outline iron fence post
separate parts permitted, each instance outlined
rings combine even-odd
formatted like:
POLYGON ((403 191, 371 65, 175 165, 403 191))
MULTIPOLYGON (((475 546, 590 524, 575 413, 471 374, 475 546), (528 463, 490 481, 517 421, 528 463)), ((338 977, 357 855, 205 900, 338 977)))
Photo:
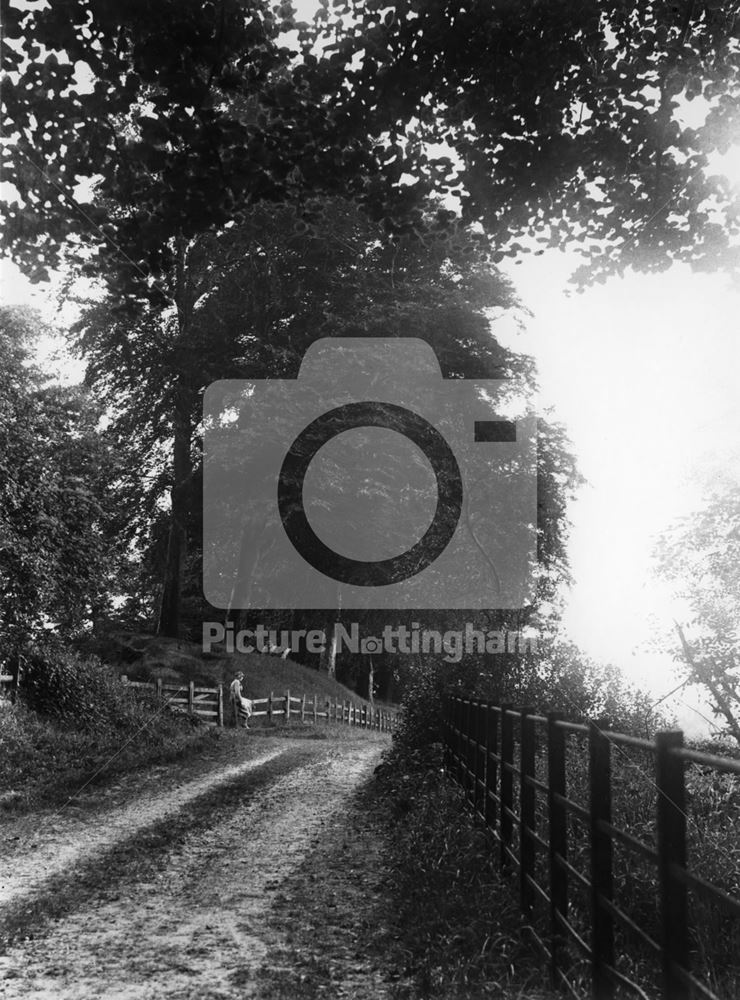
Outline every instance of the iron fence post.
POLYGON ((475 809, 479 816, 484 820, 485 773, 486 761, 485 749, 486 733, 486 718, 484 703, 477 701, 475 707, 475 790, 474 799, 475 809))
POLYGON ((487 827, 493 830, 496 824, 496 801, 494 797, 497 789, 497 763, 494 756, 497 752, 497 739, 498 721, 497 708, 489 701, 485 709, 486 726, 485 749, 486 760, 485 775, 485 787, 484 820, 487 827))
POLYGON ((510 703, 504 703, 501 707, 501 774, 500 778, 501 788, 501 845, 500 862, 502 870, 510 864, 506 849, 511 847, 513 827, 511 812, 513 808, 513 776, 510 768, 513 764, 514 748, 513 717, 508 713, 511 707, 510 703))
POLYGON ((683 735, 681 731, 667 731, 656 734, 656 783, 658 788, 657 809, 658 861, 661 931, 661 952, 664 1000, 688 1000, 690 993, 688 986, 677 973, 677 966, 688 970, 687 889, 685 883, 675 875, 675 868, 686 869, 686 814, 684 761, 671 751, 683 746, 683 735))
POLYGON ((567 860, 567 815, 565 805, 556 797, 566 795, 565 731, 556 725, 560 717, 559 713, 551 712, 547 716, 548 772, 548 805, 551 953, 550 969, 552 985, 557 987, 559 962, 564 936, 558 917, 568 918, 568 873, 558 859, 567 860))
POLYGON ((610 744, 600 725, 592 722, 589 727, 590 846, 591 850, 591 904, 592 926, 591 944, 592 954, 592 995, 595 1000, 613 1000, 614 986, 609 967, 614 965, 614 931, 612 914, 602 905, 604 900, 611 902, 613 897, 613 848, 611 835, 604 825, 611 823, 611 765, 610 744))
POLYGON ((533 708, 523 708, 520 712, 520 888, 521 908, 527 918, 531 917, 534 903, 534 889, 531 883, 535 876, 536 849, 532 834, 535 830, 536 821, 535 806, 535 789, 527 779, 535 777, 535 723, 530 717, 533 713, 533 708))

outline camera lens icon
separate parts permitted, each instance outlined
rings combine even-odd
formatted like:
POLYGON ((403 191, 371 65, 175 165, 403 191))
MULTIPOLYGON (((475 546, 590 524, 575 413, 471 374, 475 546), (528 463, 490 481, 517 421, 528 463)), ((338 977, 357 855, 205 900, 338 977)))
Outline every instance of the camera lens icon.
POLYGON ((361 638, 360 647, 360 653, 366 655, 379 654, 383 652, 383 642, 379 637, 373 636, 369 636, 361 638))
POLYGON ((231 609, 520 609, 530 604, 536 583, 537 547, 537 418, 514 379, 465 379, 443 373, 433 347, 418 338, 321 338, 309 346, 290 378, 217 381, 206 389, 203 412, 203 595, 216 608, 231 609))
POLYGON ((458 463, 448 443, 435 427, 417 413, 396 404, 368 401, 348 404, 329 410, 310 423, 294 440, 283 461, 278 482, 278 508, 285 531, 296 551, 317 571, 342 583, 365 587, 376 587, 395 584, 421 573, 440 556, 454 536, 462 512, 463 486, 458 463), (437 502, 434 518, 421 539, 403 553, 386 559, 367 561, 352 559, 333 550, 317 536, 310 524, 303 503, 304 480, 313 459, 325 444, 341 433, 362 427, 378 427, 398 432, 413 442, 427 458, 435 475, 437 490, 437 502))

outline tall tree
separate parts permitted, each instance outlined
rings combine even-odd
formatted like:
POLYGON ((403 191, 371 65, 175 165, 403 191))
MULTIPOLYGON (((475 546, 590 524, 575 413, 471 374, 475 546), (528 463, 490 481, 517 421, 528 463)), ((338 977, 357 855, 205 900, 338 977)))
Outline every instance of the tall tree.
MULTIPOLYGON (((340 135, 311 74, 295 72, 295 54, 283 42, 296 21, 291 3, 183 0, 118 4, 112 0, 54 0, 42 7, 20 9, 3 0, 4 52, 3 106, 10 127, 1 158, 4 180, 17 194, 5 200, 5 247, 34 280, 63 263, 101 281, 138 326, 151 322, 155 314, 186 353, 196 319, 191 257, 200 236, 217 236, 258 203, 301 202, 308 193, 356 191, 375 211, 405 215, 418 197, 394 175, 388 184, 379 183, 381 164, 366 136, 340 135)), ((164 632, 176 635, 185 539, 194 393, 187 372, 181 369, 170 389, 172 440, 170 491, 171 519, 161 623, 164 632)), ((116 358, 120 344, 114 345, 109 359, 116 358)))
MULTIPOLYGON (((133 502, 131 532, 142 539, 160 507, 163 489, 173 496, 176 485, 180 553, 199 536, 199 429, 202 392, 215 378, 295 377, 308 344, 319 338, 336 335, 422 336, 432 342, 447 376, 496 377, 519 373, 531 379, 531 363, 497 347, 481 309, 511 302, 511 292, 503 279, 490 269, 483 247, 438 239, 427 246, 418 240, 390 238, 353 202, 336 198, 306 205, 308 212, 288 207, 254 207, 241 224, 195 238, 186 246, 181 274, 170 277, 181 284, 190 306, 192 321, 183 330, 173 309, 161 310, 157 302, 143 303, 136 316, 118 309, 116 300, 107 296, 85 309, 75 331, 88 363, 88 379, 113 406, 114 427, 121 448, 135 451, 140 459, 126 463, 132 474, 127 494, 133 502), (176 441, 182 442, 179 455, 174 454, 176 441)), ((433 207, 428 216, 430 228, 436 221, 433 207)), ((172 568, 171 533, 168 566, 172 568)))

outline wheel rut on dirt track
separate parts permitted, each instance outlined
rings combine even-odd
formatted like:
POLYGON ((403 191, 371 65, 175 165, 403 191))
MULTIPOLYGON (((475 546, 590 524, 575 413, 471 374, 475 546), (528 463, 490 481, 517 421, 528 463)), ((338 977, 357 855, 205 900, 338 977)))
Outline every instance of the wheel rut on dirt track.
POLYGON ((52 908, 54 896, 71 895, 70 906, 28 940, 12 945, 0 959, 0 995, 6 1000, 45 998, 63 1000, 174 1000, 346 996, 375 998, 387 996, 383 972, 362 946, 363 928, 379 919, 368 912, 383 897, 377 838, 366 822, 356 794, 370 777, 388 740, 370 736, 344 741, 283 740, 249 748, 250 759, 185 782, 170 793, 160 793, 100 815, 73 835, 64 827, 26 852, 20 844, 10 876, 0 880, 0 903, 52 908), (141 841, 147 856, 131 870, 116 861, 118 851, 128 859, 141 841), (334 888, 341 883, 340 906, 334 888))

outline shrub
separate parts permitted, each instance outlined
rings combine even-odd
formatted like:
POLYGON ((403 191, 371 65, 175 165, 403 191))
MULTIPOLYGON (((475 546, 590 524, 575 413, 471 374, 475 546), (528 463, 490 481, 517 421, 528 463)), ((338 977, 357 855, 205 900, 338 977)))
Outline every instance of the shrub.
POLYGON ((94 657, 82 658, 55 640, 30 648, 25 657, 22 696, 27 706, 39 713, 82 731, 98 731, 111 728, 126 729, 130 727, 135 707, 114 673, 94 657))
POLYGON ((190 716, 176 716, 163 709, 154 692, 136 688, 135 695, 121 684, 114 673, 93 658, 82 658, 57 643, 48 643, 28 651, 20 699, 13 705, 4 703, 0 717, 0 808, 29 809, 39 802, 61 801, 91 780, 106 781, 113 773, 175 757, 217 736, 217 731, 204 726, 194 730, 190 716))

